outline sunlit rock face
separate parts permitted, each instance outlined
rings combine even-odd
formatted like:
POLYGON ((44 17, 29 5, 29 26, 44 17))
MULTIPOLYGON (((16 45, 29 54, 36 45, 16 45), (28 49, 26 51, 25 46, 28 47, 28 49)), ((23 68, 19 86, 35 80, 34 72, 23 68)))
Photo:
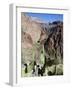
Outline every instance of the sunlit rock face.
POLYGON ((21 52, 22 58, 22 63, 29 63, 35 60, 37 63, 40 63, 40 56, 41 50, 43 47, 44 43, 47 38, 47 32, 48 31, 44 30, 43 24, 42 26, 43 23, 37 19, 33 20, 35 19, 31 19, 33 18, 26 15, 23 13, 21 15, 21 48, 22 54, 21 52))
POLYGON ((42 29, 39 23, 31 20, 31 17, 29 17, 23 14, 21 18, 22 30, 24 32, 28 33, 32 38, 33 43, 38 41, 40 37, 41 31, 42 29))

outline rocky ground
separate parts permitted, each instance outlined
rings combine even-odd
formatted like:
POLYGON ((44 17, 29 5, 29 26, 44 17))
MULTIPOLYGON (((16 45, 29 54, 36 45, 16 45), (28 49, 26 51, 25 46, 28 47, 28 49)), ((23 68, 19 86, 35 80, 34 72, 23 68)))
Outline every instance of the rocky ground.
POLYGON ((45 23, 37 19, 35 19, 35 20, 28 16, 23 13, 21 15, 21 59, 22 69, 21 67, 22 74, 21 72, 22 77, 39 76, 45 76, 49 75, 47 76, 56 75, 63 75, 63 22, 59 21, 55 21, 51 23, 45 23))

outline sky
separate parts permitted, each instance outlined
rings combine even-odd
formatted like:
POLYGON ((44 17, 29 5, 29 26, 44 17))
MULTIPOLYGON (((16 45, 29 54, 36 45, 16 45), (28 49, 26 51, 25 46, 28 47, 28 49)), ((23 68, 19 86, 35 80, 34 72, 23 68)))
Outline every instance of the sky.
POLYGON ((63 21, 63 14, 52 14, 48 13, 50 14, 46 13, 48 14, 40 13, 25 13, 29 16, 34 17, 40 18, 39 19, 44 21, 47 22, 59 21, 63 21))

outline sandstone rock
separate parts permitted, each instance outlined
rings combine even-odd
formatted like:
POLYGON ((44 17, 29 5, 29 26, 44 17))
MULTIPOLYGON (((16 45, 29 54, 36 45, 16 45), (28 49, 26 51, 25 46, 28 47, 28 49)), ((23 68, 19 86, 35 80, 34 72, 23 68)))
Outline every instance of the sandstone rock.
POLYGON ((26 33, 30 34, 31 38, 32 36, 33 43, 38 41, 40 37, 41 31, 42 29, 39 23, 36 22, 31 20, 31 17, 26 16, 24 13, 21 15, 21 23, 22 31, 26 32, 26 33))
POLYGON ((36 63, 40 64, 40 57, 41 51, 43 47, 43 45, 45 41, 47 38, 47 33, 44 29, 41 23, 42 22, 32 20, 32 17, 30 17, 26 15, 23 13, 21 15, 21 47, 22 53, 21 51, 22 59, 22 63, 30 63, 35 60, 36 62, 36 63), (39 42, 41 44, 38 44, 38 40, 39 42))

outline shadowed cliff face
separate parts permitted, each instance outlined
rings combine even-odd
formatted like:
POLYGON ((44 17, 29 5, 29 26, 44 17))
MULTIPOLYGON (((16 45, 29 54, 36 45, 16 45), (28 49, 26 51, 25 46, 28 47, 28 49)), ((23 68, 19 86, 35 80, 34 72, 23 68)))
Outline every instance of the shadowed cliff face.
POLYGON ((50 60, 53 60, 53 64, 59 64, 59 63, 63 63, 63 24, 61 22, 60 23, 57 23, 55 24, 55 27, 51 27, 49 31, 49 35, 48 35, 47 41, 45 42, 44 47, 45 47, 45 52, 46 52, 46 59, 48 61, 50 59, 50 60), (48 59, 48 58, 50 58, 48 59))

